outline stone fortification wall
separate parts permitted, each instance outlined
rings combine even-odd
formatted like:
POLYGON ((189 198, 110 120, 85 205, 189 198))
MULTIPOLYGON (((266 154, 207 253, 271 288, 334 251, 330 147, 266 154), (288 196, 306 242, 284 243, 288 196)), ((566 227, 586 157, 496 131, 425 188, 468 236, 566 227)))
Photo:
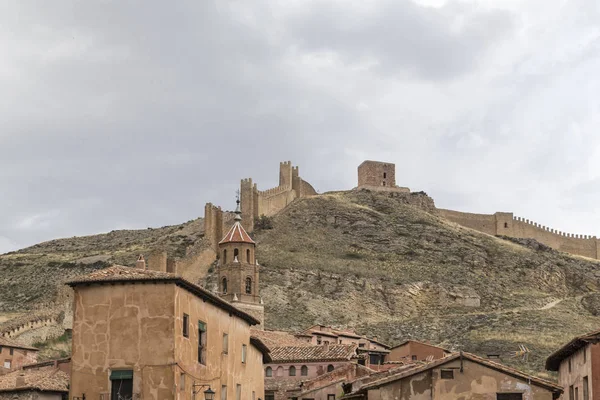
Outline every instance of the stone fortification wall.
MULTIPOLYGON (((250 178, 242 179, 240 185, 240 203, 242 215, 242 223, 247 232, 253 232, 255 221, 262 215, 271 216, 279 212, 297 198, 312 196, 317 194, 314 188, 299 176, 299 167, 292 165, 291 161, 280 162, 279 177, 279 186, 262 191, 258 190, 257 184, 250 178)), ((221 208, 208 203, 205 207, 205 237, 212 245, 216 252, 217 245, 226 231, 228 221, 221 208)))
POLYGON ((516 217, 511 213, 500 212, 493 214, 475 214, 442 209, 438 209, 437 213, 449 220, 463 226, 492 235, 498 235, 519 238, 531 238, 536 240, 541 243, 560 251, 596 259, 600 259, 600 246, 598 239, 594 236, 579 234, 566 233, 540 224, 521 217, 516 217))
POLYGON ((451 221, 463 226, 482 232, 492 235, 496 235, 496 220, 494 215, 482 214, 468 213, 442 209, 437 209, 438 214, 451 221))

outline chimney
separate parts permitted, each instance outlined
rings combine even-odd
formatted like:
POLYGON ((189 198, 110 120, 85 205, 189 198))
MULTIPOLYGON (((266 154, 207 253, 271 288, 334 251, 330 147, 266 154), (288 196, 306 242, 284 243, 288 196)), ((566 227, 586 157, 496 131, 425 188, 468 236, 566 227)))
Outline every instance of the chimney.
POLYGON ((136 263, 136 268, 145 270, 146 268, 146 263, 144 259, 143 255, 139 255, 139 256, 136 263))
POLYGON ((177 259, 169 258, 167 258, 167 272, 171 273, 176 274, 178 273, 177 268, 178 270, 178 263, 177 259))
POLYGON ((24 387, 26 385, 25 380, 25 375, 26 374, 22 373, 18 375, 16 379, 16 388, 24 387))
POLYGON ((167 255, 166 251, 162 251, 156 250, 158 251, 153 251, 150 255, 148 259, 148 268, 146 269, 162 272, 167 272, 167 255))

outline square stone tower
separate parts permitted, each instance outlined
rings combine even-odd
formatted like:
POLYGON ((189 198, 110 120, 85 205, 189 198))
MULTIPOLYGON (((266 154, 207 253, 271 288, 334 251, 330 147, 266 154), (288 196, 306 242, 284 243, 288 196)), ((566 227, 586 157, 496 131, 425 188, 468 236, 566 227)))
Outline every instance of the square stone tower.
POLYGON ((366 160, 358 166, 358 188, 365 187, 396 187, 395 174, 395 164, 383 162, 366 160))

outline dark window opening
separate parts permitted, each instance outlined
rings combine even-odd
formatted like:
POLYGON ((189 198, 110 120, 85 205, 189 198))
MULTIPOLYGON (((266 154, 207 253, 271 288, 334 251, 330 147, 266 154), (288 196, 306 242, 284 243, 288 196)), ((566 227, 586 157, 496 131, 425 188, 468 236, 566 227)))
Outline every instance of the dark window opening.
POLYGON ((227 262, 227 250, 225 250, 227 249, 223 250, 223 264, 226 264, 227 262))
POLYGON ((292 365, 289 369, 289 376, 296 376, 296 368, 293 366, 292 365))
POLYGON ((523 394, 521 393, 497 393, 497 400, 522 400, 523 398, 523 394))
POLYGON ((384 180, 382 183, 382 186, 386 186, 386 182, 384 180))
POLYGON ((206 339, 207 334, 206 323, 202 322, 203 321, 198 321, 198 362, 205 365, 206 363, 206 345, 207 337, 206 339))
POLYGON ((131 400, 133 397, 133 370, 119 370, 117 371, 112 371, 110 376, 111 384, 111 400, 131 400))
POLYGON ((583 378, 583 400, 589 400, 589 386, 588 377, 586 376, 584 377, 583 378))
POLYGON ((569 359, 568 362, 568 371, 571 372, 572 372, 572 368, 571 359, 569 359))
POLYGON ((252 292, 252 279, 249 277, 247 277, 245 283, 245 290, 246 294, 251 294, 252 292))
POLYGON ((272 377, 273 372, 271 367, 267 367, 265 371, 266 378, 267 377, 272 377))
POLYGON ((306 366, 302 366, 301 369, 301 376, 307 376, 308 374, 308 367, 306 366))
POLYGON ((327 400, 335 400, 335 395, 333 394, 328 394, 327 396, 327 400))
POLYGON ((317 336, 317 344, 320 345, 322 344, 322 340, 321 336, 317 336))
POLYGON ((416 355, 412 355, 411 358, 411 360, 416 361, 417 360, 417 356, 416 355))
POLYGON ((222 280, 222 292, 223 294, 227 294, 227 289, 228 291, 227 284, 227 278, 224 277, 222 280))
POLYGON ((371 365, 376 365, 383 364, 381 357, 377 354, 370 354, 370 359, 369 361, 371 365))
POLYGON ((265 392, 265 400, 275 400, 275 397, 274 392, 265 392))
POLYGON ((364 366, 365 366, 366 362, 364 358, 362 358, 358 360, 358 364, 364 366))
POLYGON ((504 224, 504 228, 508 228, 508 224, 506 221, 504 224))
POLYGON ((441 379, 454 379, 454 370, 450 369, 442 369, 441 372, 441 376, 440 374, 441 379))
POLYGON ((327 371, 328 372, 330 372, 334 370, 334 366, 330 364, 329 366, 328 364, 327 371))
MULTIPOLYGON (((234 250, 234 261, 239 255, 239 251, 236 247, 234 250)), ((238 260, 239 262, 239 259, 238 260)))
POLYGON ((251 256, 250 258, 251 254, 249 248, 246 252, 247 263, 249 264, 251 263, 250 259, 251 261, 251 256))
POLYGON ((182 324, 183 324, 182 329, 184 338, 185 337, 189 337, 189 317, 188 315, 184 313, 183 315, 183 319, 182 324))
POLYGON ((572 384, 569 388, 569 400, 574 400, 574 388, 572 384))
POLYGON ((383 178, 386 179, 387 178, 387 174, 385 171, 383 174, 383 178))
POLYGON ((15 349, 11 348, 9 350, 9 355, 12 355, 10 356, 14 355, 14 350, 15 349))

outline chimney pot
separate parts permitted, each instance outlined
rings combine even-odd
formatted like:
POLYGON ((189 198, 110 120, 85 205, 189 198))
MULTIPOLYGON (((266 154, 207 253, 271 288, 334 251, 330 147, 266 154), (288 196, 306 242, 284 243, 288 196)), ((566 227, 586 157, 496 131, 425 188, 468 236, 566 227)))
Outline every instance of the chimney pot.
POLYGON ((139 256, 136 263, 136 268, 141 269, 146 269, 146 263, 143 255, 139 255, 139 256))

